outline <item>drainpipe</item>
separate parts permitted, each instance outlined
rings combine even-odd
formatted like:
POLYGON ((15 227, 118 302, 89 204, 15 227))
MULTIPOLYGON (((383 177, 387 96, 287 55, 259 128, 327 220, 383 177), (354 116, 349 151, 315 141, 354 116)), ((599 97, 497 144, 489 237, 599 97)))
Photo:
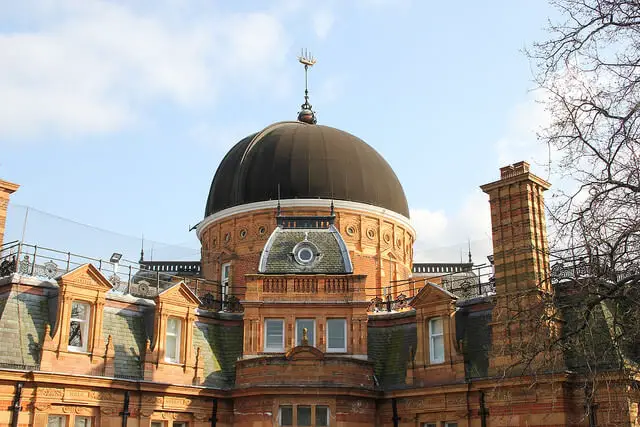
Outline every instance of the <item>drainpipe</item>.
POLYGON ((211 422, 211 427, 216 427, 217 421, 217 417, 218 403, 217 398, 214 398, 213 400, 212 415, 209 421, 211 422))
POLYGON ((127 421, 130 414, 129 410, 130 392, 131 391, 125 391, 123 410, 119 415, 123 416, 122 417, 122 427, 127 427, 127 421))
POLYGON ((393 419, 392 417, 394 427, 398 427, 399 426, 399 422, 401 418, 398 416, 397 407, 397 403, 396 398, 392 398, 392 405, 393 419))
POLYGON ((21 402, 22 392, 24 384, 23 382, 17 382, 16 387, 13 404, 9 409, 12 411, 11 427, 18 427, 18 420, 19 414, 21 410, 21 402))

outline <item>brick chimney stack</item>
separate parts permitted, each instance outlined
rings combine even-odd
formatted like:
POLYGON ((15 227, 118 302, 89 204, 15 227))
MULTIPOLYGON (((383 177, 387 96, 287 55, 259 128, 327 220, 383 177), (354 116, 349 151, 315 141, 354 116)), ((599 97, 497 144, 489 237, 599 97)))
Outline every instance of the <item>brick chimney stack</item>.
POLYGON ((0 179, 0 247, 3 243, 7 212, 10 196, 13 193, 19 188, 19 185, 6 181, 0 179))
POLYGON ((489 195, 491 215, 496 294, 496 303, 493 310, 492 335, 493 344, 491 365, 498 370, 512 363, 519 344, 531 340, 530 329, 532 325, 526 324, 524 313, 533 313, 533 308, 541 306, 541 298, 552 291, 549 279, 549 253, 544 206, 543 192, 550 188, 550 183, 532 174, 528 162, 522 162, 500 168, 500 180, 481 186, 482 190, 489 195))

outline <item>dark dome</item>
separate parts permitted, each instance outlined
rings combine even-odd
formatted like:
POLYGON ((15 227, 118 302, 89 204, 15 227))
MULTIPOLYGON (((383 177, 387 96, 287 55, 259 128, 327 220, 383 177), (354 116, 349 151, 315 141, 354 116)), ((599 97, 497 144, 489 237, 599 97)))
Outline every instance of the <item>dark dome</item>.
POLYGON ((211 185, 204 217, 227 208, 248 203, 278 199, 278 184, 281 199, 318 198, 359 202, 385 208, 409 218, 408 205, 400 182, 388 163, 371 147, 360 139, 348 133, 331 127, 295 122, 284 122, 271 125, 262 131, 244 138, 230 150, 219 165, 211 185))

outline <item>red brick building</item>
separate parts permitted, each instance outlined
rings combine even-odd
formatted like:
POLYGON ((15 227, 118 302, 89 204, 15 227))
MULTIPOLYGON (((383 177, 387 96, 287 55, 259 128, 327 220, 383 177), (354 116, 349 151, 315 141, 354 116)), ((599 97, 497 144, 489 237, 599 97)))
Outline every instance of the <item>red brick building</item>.
MULTIPOLYGON (((109 427, 300 426, 390 426, 440 427, 489 426, 638 425, 638 392, 628 388, 623 366, 609 365, 607 390, 597 391, 597 409, 585 413, 580 374, 563 354, 554 355, 555 364, 544 365, 534 376, 510 370, 524 342, 543 341, 563 331, 566 321, 559 312, 553 322, 534 328, 518 316, 534 310, 539 299, 552 295, 543 195, 549 184, 531 173, 524 161, 501 169, 500 179, 481 188, 489 195, 494 245, 493 263, 485 276, 472 264, 413 264, 413 244, 416 238, 401 183, 384 159, 361 139, 337 129, 315 124, 312 113, 303 111, 301 121, 276 123, 238 142, 223 159, 213 179, 204 218, 196 228, 203 248, 200 262, 141 262, 135 265, 86 259, 20 242, 7 242, 2 246, 0 274, 0 409, 0 425, 109 427)), ((8 197, 18 186, 1 180, 0 239, 3 233, 8 197)))

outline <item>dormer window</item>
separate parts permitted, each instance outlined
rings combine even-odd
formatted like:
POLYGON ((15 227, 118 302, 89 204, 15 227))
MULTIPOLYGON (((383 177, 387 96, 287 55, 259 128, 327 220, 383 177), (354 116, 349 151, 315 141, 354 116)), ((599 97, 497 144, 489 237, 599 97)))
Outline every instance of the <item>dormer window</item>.
POLYGON ((88 343, 89 331, 89 325, 91 308, 88 303, 77 301, 72 302, 70 321, 68 348, 69 351, 82 352, 86 352, 88 343))
POLYGON ((167 320, 166 341, 165 350, 165 361, 173 363, 180 363, 180 351, 182 320, 174 317, 169 317, 167 320))
POLYGON ((443 322, 442 318, 434 318, 429 320, 430 354, 430 363, 435 364, 443 363, 445 359, 444 350, 444 341, 443 322))

